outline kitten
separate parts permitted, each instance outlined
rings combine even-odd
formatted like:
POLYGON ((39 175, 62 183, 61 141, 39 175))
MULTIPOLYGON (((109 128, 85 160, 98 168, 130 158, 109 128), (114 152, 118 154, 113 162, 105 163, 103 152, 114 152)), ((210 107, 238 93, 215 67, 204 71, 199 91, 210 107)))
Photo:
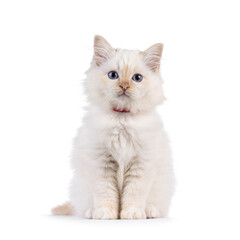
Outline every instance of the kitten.
POLYGON ((174 181, 167 137, 163 129, 162 123, 155 110, 156 106, 162 103, 164 99, 162 87, 162 80, 159 73, 160 61, 163 48, 163 44, 156 44, 144 51, 115 49, 101 36, 95 36, 94 43, 94 54, 90 69, 87 72, 87 77, 85 81, 85 88, 90 104, 83 125, 79 130, 75 141, 72 162, 74 173, 70 190, 70 202, 57 207, 51 211, 55 214, 73 214, 84 218, 103 219, 140 219, 166 217, 173 192, 174 181))

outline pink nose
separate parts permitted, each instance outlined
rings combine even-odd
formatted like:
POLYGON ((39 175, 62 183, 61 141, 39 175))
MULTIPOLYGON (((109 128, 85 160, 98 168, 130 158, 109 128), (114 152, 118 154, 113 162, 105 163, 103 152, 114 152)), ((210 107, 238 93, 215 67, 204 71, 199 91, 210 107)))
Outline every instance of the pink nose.
POLYGON ((118 86, 123 89, 124 91, 128 90, 126 89, 129 88, 129 85, 121 84, 118 86))

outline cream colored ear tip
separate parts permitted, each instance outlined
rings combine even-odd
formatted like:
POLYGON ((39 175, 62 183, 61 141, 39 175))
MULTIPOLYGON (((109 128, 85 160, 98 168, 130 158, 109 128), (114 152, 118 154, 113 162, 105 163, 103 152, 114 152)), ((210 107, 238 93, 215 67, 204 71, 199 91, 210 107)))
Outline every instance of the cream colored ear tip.
POLYGON ((162 52, 163 46, 163 44, 161 43, 158 43, 154 44, 144 51, 147 52, 153 52, 157 51, 162 52))
POLYGON ((95 35, 94 38, 94 40, 98 40, 99 39, 103 37, 99 35, 95 35))
POLYGON ((94 44, 95 44, 100 41, 101 37, 100 35, 95 35, 94 38, 94 44))
POLYGON ((161 55, 163 50, 164 44, 163 43, 159 43, 159 47, 161 50, 161 55))
POLYGON ((106 39, 100 35, 95 35, 94 38, 94 43, 104 42, 107 43, 106 39))
POLYGON ((164 44, 162 43, 157 43, 152 46, 154 46, 160 49, 163 49, 164 44))

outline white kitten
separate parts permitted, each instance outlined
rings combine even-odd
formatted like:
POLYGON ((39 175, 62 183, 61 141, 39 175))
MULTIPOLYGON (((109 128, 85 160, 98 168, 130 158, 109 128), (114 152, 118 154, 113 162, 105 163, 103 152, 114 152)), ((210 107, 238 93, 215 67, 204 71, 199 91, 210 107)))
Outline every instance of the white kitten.
POLYGON ((162 82, 159 71, 159 67, 163 44, 155 44, 144 52, 119 49, 114 49, 102 36, 96 36, 94 42, 94 54, 91 66, 87 73, 87 77, 85 81, 85 88, 90 104, 87 114, 75 140, 72 162, 74 173, 70 191, 70 202, 52 209, 54 214, 74 214, 85 218, 104 219, 138 219, 164 217, 167 215, 173 191, 174 180, 167 137, 163 129, 162 123, 154 108, 164 100, 162 82))

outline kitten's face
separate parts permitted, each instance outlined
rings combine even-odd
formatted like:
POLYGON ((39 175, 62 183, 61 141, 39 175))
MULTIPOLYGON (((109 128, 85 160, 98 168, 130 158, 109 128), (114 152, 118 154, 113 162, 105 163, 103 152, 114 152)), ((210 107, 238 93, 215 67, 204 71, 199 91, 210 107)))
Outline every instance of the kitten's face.
POLYGON ((113 49, 106 40, 99 36, 95 36, 95 50, 92 65, 90 69, 87 73, 86 86, 89 99, 95 104, 111 111, 112 109, 125 110, 132 112, 136 112, 146 110, 162 102, 164 98, 163 96, 161 79, 159 72, 159 64, 162 51, 162 44, 155 44, 144 52, 118 49, 113 49))

